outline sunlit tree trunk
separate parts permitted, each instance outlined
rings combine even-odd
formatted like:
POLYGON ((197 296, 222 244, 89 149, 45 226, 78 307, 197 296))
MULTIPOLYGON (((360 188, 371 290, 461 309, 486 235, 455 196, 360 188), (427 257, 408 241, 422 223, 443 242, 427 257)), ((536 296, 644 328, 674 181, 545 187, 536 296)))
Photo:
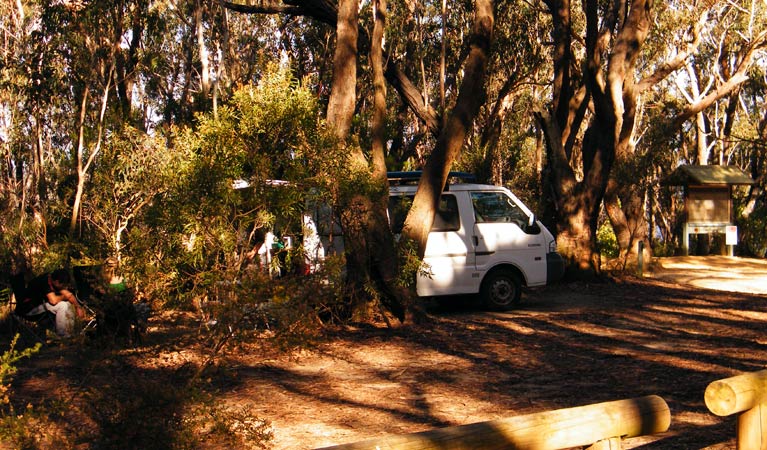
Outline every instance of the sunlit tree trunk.
POLYGON ((200 75, 200 80, 202 97, 207 101, 210 93, 210 67, 209 52, 205 42, 204 31, 203 13, 204 7, 202 0, 196 0, 195 4, 194 21, 195 33, 197 45, 198 56, 201 64, 200 75))
POLYGON ((652 253, 645 203, 645 190, 641 186, 623 185, 619 184, 612 176, 609 182, 604 201, 605 209, 615 234, 619 249, 619 259, 622 263, 621 268, 625 269, 631 264, 635 262, 639 249, 638 242, 643 242, 643 254, 646 261, 650 261, 652 253))
MULTIPOLYGON (((351 176, 350 183, 355 183, 359 180, 369 180, 372 166, 373 177, 370 191, 358 190, 342 195, 340 220, 344 231, 345 254, 347 263, 346 286, 351 309, 340 314, 348 315, 369 302, 370 296, 366 285, 372 282, 380 294, 381 303, 400 320, 404 320, 404 310, 399 296, 394 285, 397 277, 397 259, 394 245, 387 219, 388 189, 384 156, 385 106, 385 90, 382 61, 382 42, 385 17, 385 2, 380 1, 375 4, 374 29, 371 52, 374 83, 374 113, 372 131, 371 165, 357 145, 348 145, 351 176)), ((358 33, 358 4, 356 0, 342 0, 339 4, 337 27, 337 39, 331 93, 328 110, 328 121, 334 128, 341 145, 345 145, 350 131, 356 100, 357 43, 358 33)))
MULTIPOLYGON (((327 121, 335 132, 339 145, 347 147, 349 151, 348 162, 351 175, 350 180, 357 174, 367 172, 367 162, 359 147, 347 145, 353 115, 356 96, 356 83, 358 20, 358 0, 339 0, 338 17, 336 23, 336 44, 334 57, 331 90, 327 113, 327 121)), ((343 229, 346 264, 346 296, 348 300, 347 308, 336 312, 343 318, 347 318, 368 300, 365 287, 368 279, 369 248, 367 239, 373 206, 370 198, 363 193, 345 191, 341 185, 340 208, 340 221, 343 229)))
MULTIPOLYGON (((328 106, 327 120, 334 128, 339 141, 344 144, 349 135, 355 106, 356 93, 357 48, 358 26, 358 0, 339 0, 338 19, 336 25, 336 48, 334 58, 331 93, 328 106)), ((353 156, 357 163, 364 163, 364 156, 360 162, 361 153, 353 156)))
POLYGON ((78 178, 69 229, 70 236, 74 236, 80 214, 87 176, 89 170, 101 148, 103 137, 104 120, 109 98, 110 84, 114 70, 114 66, 112 66, 109 71, 102 99, 100 112, 98 121, 96 141, 93 148, 89 153, 86 162, 84 157, 86 143, 85 140, 85 126, 87 107, 87 101, 89 93, 89 87, 86 87, 83 96, 80 115, 77 151, 77 174, 78 178))
POLYGON ((399 272, 399 264, 392 234, 388 224, 388 189, 387 170, 385 158, 386 130, 386 87, 383 69, 383 49, 384 31, 386 26, 387 8, 386 0, 376 0, 373 5, 374 19, 370 58, 373 76, 374 92, 374 109, 371 127, 372 143, 372 155, 373 178, 382 189, 373 198, 374 204, 372 208, 373 214, 371 230, 373 244, 370 256, 373 260, 371 266, 371 275, 382 295, 381 302, 400 319, 404 321, 405 292, 396 285, 399 272))
POLYGON ((70 222, 69 232, 70 236, 74 235, 79 217, 86 176, 87 166, 83 164, 85 141, 85 124, 87 108, 87 102, 90 90, 87 85, 84 90, 80 113, 77 152, 77 170, 78 178, 77 185, 70 222))
MULTIPOLYGON (((33 198, 29 198, 27 202, 22 202, 22 207, 25 207, 28 202, 33 204, 36 208, 40 208, 46 197, 47 185, 45 166, 45 155, 46 145, 44 139, 44 134, 42 124, 41 114, 38 110, 35 119, 35 141, 33 145, 34 156, 33 157, 34 164, 33 165, 32 174, 29 178, 32 189, 24 189, 25 194, 34 192, 33 198)), ((19 175, 19 179, 23 180, 24 174, 22 166, 18 165, 19 175)))

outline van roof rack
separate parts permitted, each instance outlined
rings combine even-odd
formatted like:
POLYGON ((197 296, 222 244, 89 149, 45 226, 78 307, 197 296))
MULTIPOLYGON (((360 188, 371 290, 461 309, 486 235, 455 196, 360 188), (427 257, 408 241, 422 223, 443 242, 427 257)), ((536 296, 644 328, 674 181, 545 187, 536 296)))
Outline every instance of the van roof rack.
MULTIPOLYGON (((422 171, 396 171, 392 172, 387 172, 387 179, 393 184, 406 184, 417 183, 422 174, 422 171)), ((467 172, 450 171, 448 175, 448 185, 451 179, 456 179, 465 182, 474 182, 476 179, 475 175, 467 172)))

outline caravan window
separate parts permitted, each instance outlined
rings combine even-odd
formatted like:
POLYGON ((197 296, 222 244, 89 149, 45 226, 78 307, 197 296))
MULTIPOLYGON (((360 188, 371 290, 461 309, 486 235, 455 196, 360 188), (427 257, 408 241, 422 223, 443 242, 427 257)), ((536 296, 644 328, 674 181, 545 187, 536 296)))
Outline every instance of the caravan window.
MULTIPOLYGON (((460 229, 460 221, 457 203, 455 196, 448 194, 443 194, 440 199, 440 204, 433 223, 431 231, 438 231, 442 232, 451 231, 456 231, 460 229)), ((401 233, 406 216, 413 202, 413 196, 397 195, 399 196, 390 196, 388 209, 391 228, 393 233, 397 234, 401 233)))

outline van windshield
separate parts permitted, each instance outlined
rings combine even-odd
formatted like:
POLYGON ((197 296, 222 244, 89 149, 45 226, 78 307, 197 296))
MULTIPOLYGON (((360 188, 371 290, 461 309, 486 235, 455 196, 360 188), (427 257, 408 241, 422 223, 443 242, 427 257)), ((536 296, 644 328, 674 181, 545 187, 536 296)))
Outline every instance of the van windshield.
MULTIPOLYGON (((460 221, 456 199, 454 195, 443 194, 440 199, 439 207, 434 220, 431 231, 456 231, 460 229, 460 221)), ((389 197, 389 203, 388 210, 391 229, 394 234, 398 234, 402 232, 404 222, 412 204, 414 195, 396 195, 389 197)))

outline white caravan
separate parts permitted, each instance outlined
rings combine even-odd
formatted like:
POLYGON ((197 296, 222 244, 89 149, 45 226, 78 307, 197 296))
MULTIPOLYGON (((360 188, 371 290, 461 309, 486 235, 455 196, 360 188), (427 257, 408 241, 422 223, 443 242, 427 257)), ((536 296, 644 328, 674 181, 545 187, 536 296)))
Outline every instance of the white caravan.
MULTIPOLYGON (((441 196, 434 223, 428 237, 424 258, 430 276, 419 276, 417 280, 417 292, 419 296, 442 296, 478 293, 487 308, 495 310, 509 309, 520 301, 522 286, 541 286, 560 279, 564 272, 564 260, 556 251, 556 242, 552 234, 516 196, 506 188, 491 185, 456 183, 447 185, 441 196)), ((417 184, 406 184, 421 174, 390 173, 390 191, 389 214, 392 231, 396 234, 400 232, 406 215, 417 189, 417 184)), ((466 175, 451 173, 452 178, 466 175)))
MULTIPOLYGON (((551 233, 517 197, 506 188, 490 185, 463 183, 452 183, 447 185, 440 199, 440 203, 432 229, 429 234, 425 251, 424 261, 429 276, 419 275, 416 287, 420 297, 478 294, 486 307, 493 310, 508 310, 520 301, 522 286, 532 287, 545 285, 561 278, 564 272, 564 260, 556 251, 556 241, 551 233)), ((398 235, 416 192, 419 172, 389 173, 390 185, 389 217, 392 231, 398 235)), ((335 236, 335 251, 324 248, 325 255, 339 250, 340 235, 319 231, 325 247, 328 235, 335 236)), ((466 178, 467 174, 451 173, 451 179, 466 178)))

